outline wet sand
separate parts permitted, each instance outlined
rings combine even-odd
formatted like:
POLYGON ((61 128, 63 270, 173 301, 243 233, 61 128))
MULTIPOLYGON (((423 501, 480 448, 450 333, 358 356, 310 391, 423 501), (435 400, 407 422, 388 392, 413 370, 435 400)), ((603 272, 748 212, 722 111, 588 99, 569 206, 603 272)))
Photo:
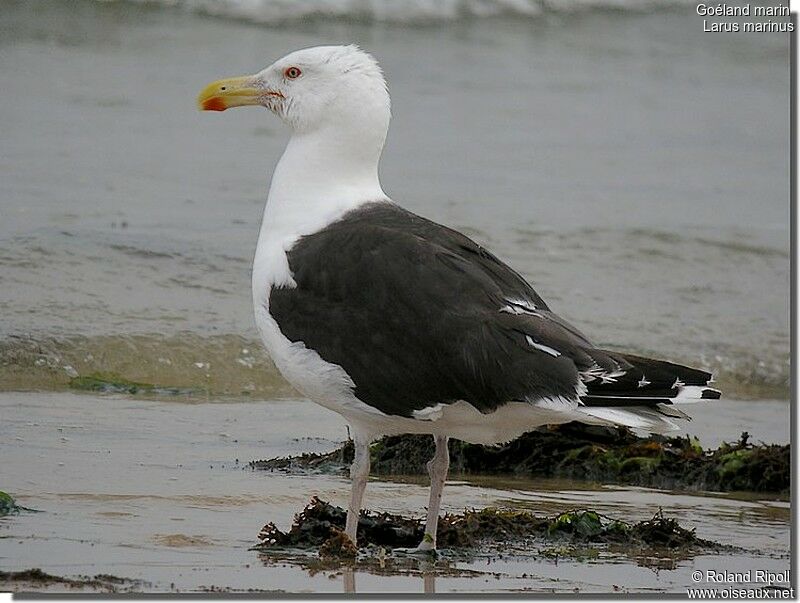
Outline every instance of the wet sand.
MULTIPOLYGON (((333 449, 347 434, 342 419, 308 402, 170 403, 104 396, 1 393, 0 402, 1 489, 13 494, 21 505, 41 511, 0 519, 0 564, 7 572, 39 568, 52 575, 70 577, 109 574, 139 581, 135 587, 145 591, 255 590, 303 592, 465 592, 530 590, 568 592, 686 592, 692 570, 709 568, 785 570, 788 566, 790 508, 786 500, 748 494, 679 493, 566 481, 454 476, 447 486, 443 508, 454 512, 468 507, 503 506, 551 514, 583 506, 633 522, 651 517, 660 507, 704 538, 744 548, 743 552, 706 554, 686 559, 649 559, 601 550, 590 559, 550 558, 537 549, 529 555, 481 557, 472 560, 446 559, 435 566, 417 561, 382 569, 377 563, 352 570, 310 565, 249 550, 262 526, 272 520, 283 530, 314 494, 342 506, 348 495, 347 478, 329 475, 288 476, 245 469, 249 459, 333 449)), ((697 407, 688 429, 708 448, 748 430, 756 441, 788 442, 787 402, 719 402, 697 407)), ((371 479, 366 496, 366 507, 419 517, 427 501, 426 484, 414 479, 371 479)), ((70 592, 75 586, 0 583, 3 589, 42 588, 70 592)))

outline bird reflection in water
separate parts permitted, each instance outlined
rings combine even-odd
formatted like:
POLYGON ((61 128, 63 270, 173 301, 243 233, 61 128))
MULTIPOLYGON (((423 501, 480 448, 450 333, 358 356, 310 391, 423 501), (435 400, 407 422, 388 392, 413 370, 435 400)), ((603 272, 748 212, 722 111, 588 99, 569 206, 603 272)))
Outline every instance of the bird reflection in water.
MULTIPOLYGON (((436 573, 433 564, 423 562, 420 566, 423 585, 423 594, 436 594, 436 573)), ((348 594, 357 594, 355 570, 351 565, 343 569, 342 575, 343 587, 343 593, 348 594)))

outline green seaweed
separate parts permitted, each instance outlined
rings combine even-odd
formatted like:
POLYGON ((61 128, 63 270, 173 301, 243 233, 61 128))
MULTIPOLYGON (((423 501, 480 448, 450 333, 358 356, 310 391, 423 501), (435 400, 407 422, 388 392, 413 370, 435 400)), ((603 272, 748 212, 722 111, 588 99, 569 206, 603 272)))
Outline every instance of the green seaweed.
POLYGON ((3 491, 0 491, 0 517, 4 517, 10 515, 16 515, 23 511, 36 513, 40 512, 38 510, 21 506, 17 504, 14 498, 9 494, 3 491))
POLYGON ((719 465, 717 471, 723 479, 731 477, 743 469, 754 454, 752 449, 738 449, 719 456, 719 465))
MULTIPOLYGON (((479 446, 456 440, 450 440, 451 473, 456 474, 481 474, 568 478, 667 489, 771 492, 787 494, 790 487, 790 445, 752 445, 746 432, 737 443, 725 443, 715 450, 704 451, 696 438, 653 436, 642 438, 623 428, 610 428, 570 423, 540 428, 502 446, 479 446)), ((405 435, 381 438, 371 448, 371 472, 378 475, 425 475, 427 462, 433 455, 433 441, 429 436, 405 435)), ((352 442, 330 453, 250 462, 253 469, 293 471, 313 470, 324 471, 342 471, 353 458, 352 442)))
POLYGON ((141 382, 135 382, 113 373, 93 373, 88 375, 81 375, 70 379, 67 387, 77 390, 117 394, 168 395, 173 396, 197 394, 200 390, 193 388, 167 387, 141 382))
POLYGON ((94 373, 89 375, 83 375, 72 378, 69 382, 69 387, 73 389, 88 391, 93 391, 107 393, 123 393, 134 394, 142 392, 149 392, 155 390, 155 385, 131 381, 115 374, 94 373))
POLYGON ((12 496, 5 492, 0 491, 0 517, 6 516, 12 514, 18 514, 21 509, 16 503, 12 496))
POLYGON ((572 511, 563 513, 550 522, 548 529, 550 534, 560 531, 588 538, 597 536, 603 532, 604 527, 600 517, 596 512, 590 511, 572 511))

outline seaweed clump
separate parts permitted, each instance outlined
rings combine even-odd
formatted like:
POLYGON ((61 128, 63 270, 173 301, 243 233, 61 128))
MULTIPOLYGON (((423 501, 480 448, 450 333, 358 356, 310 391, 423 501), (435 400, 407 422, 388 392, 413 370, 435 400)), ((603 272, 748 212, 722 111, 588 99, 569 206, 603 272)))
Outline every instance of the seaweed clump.
MULTIPOLYGON (((255 548, 284 547, 293 547, 306 548, 317 547, 333 538, 345 529, 346 511, 314 496, 309 504, 295 517, 292 525, 288 532, 282 532, 271 522, 263 527, 258 536, 260 542, 255 548)), ((384 513, 372 513, 368 511, 362 511, 359 521, 357 534, 358 542, 393 547, 412 547, 418 544, 423 534, 422 526, 420 521, 384 513)))
POLYGON ((0 491, 0 517, 13 514, 18 514, 22 508, 18 506, 12 496, 6 493, 7 492, 0 491))
POLYGON ((163 387, 152 384, 132 381, 116 374, 94 373, 88 375, 80 375, 71 378, 68 383, 68 387, 75 390, 96 392, 108 394, 154 395, 165 395, 174 396, 195 394, 201 391, 195 388, 163 387))
POLYGON ((106 574, 100 574, 93 576, 78 576, 73 578, 49 574, 38 568, 33 568, 15 572, 0 571, 0 590, 22 591, 46 589, 53 587, 65 587, 71 589, 107 592, 113 593, 139 591, 142 586, 149 584, 145 582, 106 574))
POLYGON ((352 440, 348 440, 340 447, 329 453, 303 453, 297 456, 278 457, 266 460, 249 461, 249 467, 253 469, 273 471, 294 472, 305 471, 325 473, 337 472, 342 470, 354 460, 354 445, 352 440))
POLYGON ((489 508, 481 510, 467 510, 458 514, 446 514, 440 521, 438 540, 442 546, 457 548, 469 548, 486 543, 499 543, 523 539, 565 540, 571 543, 590 544, 619 544, 671 549, 700 547, 705 548, 719 547, 716 543, 698 538, 693 530, 683 528, 674 518, 665 518, 660 510, 651 519, 631 524, 620 520, 610 518, 591 510, 581 509, 568 511, 553 517, 539 517, 527 511, 517 511, 489 508))
POLYGON ((38 512, 37 510, 21 506, 17 504, 15 499, 9 494, 3 491, 0 491, 0 518, 10 515, 15 515, 23 512, 38 512))
MULTIPOLYGON (((590 510, 573 510, 551 517, 537 516, 527 511, 487 508, 480 510, 466 510, 462 513, 446 514, 439 519, 438 544, 440 548, 469 550, 484 546, 528 542, 532 540, 593 544, 613 544, 674 550, 721 548, 717 543, 698 538, 694 531, 682 527, 673 518, 665 518, 660 511, 651 519, 633 524, 610 518, 590 510)), ((288 532, 282 532, 272 523, 267 524, 258 535, 260 542, 254 548, 261 550, 276 548, 320 548, 320 557, 355 557, 355 547, 343 533, 346 510, 314 497, 301 513, 297 514, 288 532)), ((417 546, 423 536, 424 529, 421 521, 387 513, 373 513, 362 510, 358 528, 358 539, 362 546, 405 548, 417 546)))
MULTIPOLYGON (((517 476, 566 478, 668 489, 771 492, 786 493, 790 487, 790 445, 753 445, 745 431, 737 443, 724 443, 715 450, 705 451, 697 440, 688 436, 678 437, 651 436, 647 438, 638 437, 627 429, 569 423, 530 432, 503 446, 487 447, 453 440, 450 445, 451 466, 456 472, 471 473, 513 474, 517 476)), ((377 474, 424 473, 425 459, 434 454, 431 439, 423 436, 396 436, 382 439, 374 446, 373 465, 377 474)))
MULTIPOLYGON (((746 431, 736 443, 725 443, 715 450, 705 451, 694 437, 638 437, 627 429, 568 423, 563 425, 542 427, 501 446, 482 446, 451 439, 450 444, 451 472, 465 474, 506 474, 529 477, 557 477, 667 489, 770 492, 788 493, 790 486, 790 445, 753 445, 746 431)), ((371 471, 378 475, 413 475, 426 473, 425 465, 434 452, 432 438, 421 435, 385 436, 371 447, 371 471)), ((253 469, 281 470, 311 469, 320 470, 340 469, 352 460, 352 442, 330 453, 250 462, 253 469)))

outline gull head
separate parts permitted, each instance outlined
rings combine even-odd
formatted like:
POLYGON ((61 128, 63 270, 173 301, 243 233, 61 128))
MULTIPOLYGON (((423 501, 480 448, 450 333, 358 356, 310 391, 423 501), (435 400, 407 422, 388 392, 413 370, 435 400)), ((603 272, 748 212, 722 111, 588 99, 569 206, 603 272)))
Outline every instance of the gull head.
POLYGON ((221 79, 206 86, 198 97, 198 108, 207 111, 220 111, 239 106, 264 106, 278 116, 296 132, 300 133, 329 128, 376 128, 386 131, 390 116, 390 101, 382 71, 374 58, 354 45, 341 46, 319 46, 292 52, 254 75, 221 79))

